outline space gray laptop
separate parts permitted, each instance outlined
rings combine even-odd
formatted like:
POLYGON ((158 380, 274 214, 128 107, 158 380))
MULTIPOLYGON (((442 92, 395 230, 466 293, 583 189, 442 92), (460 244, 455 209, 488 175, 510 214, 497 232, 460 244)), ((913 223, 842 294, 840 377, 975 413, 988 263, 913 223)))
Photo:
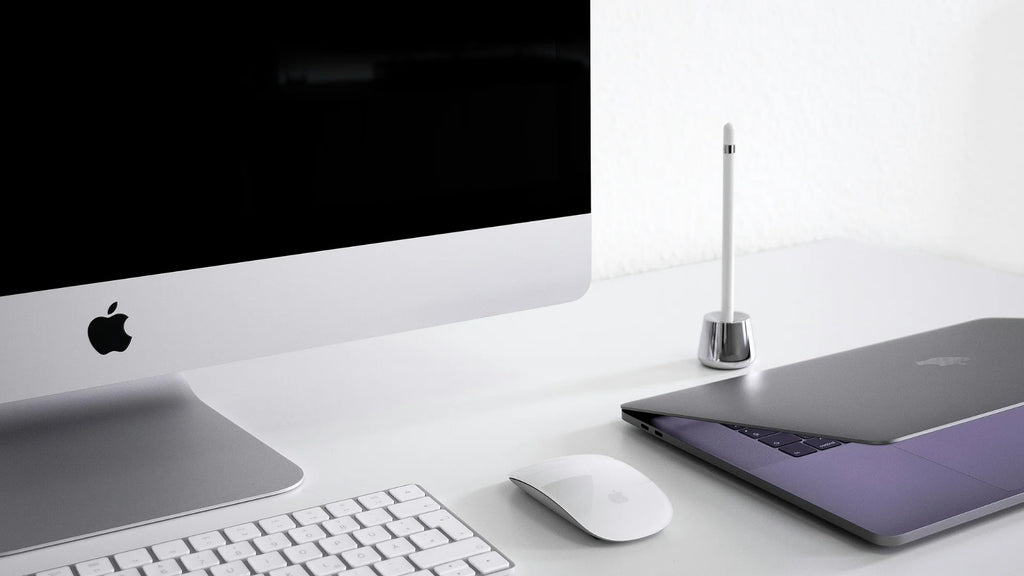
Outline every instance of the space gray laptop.
POLYGON ((622 418, 651 434, 708 461, 867 540, 882 545, 900 545, 1024 501, 1024 319, 991 319, 977 320, 824 357, 623 404, 622 418))

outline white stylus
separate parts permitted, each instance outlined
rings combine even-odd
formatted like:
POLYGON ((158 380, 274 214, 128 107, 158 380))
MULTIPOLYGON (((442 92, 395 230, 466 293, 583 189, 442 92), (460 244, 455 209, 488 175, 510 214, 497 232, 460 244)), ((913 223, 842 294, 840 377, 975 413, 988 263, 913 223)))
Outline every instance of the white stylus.
POLYGON ((721 289, 722 293, 722 302, 721 307, 722 321, 729 323, 734 322, 733 294, 734 286, 733 276, 734 272, 733 217, 733 166, 735 149, 733 127, 727 122, 724 126, 723 166, 723 190, 722 281, 721 289))
POLYGON ((734 208, 733 185, 733 167, 735 151, 734 131, 731 124, 725 123, 724 128, 723 169, 723 207, 721 309, 707 313, 704 317, 698 351, 698 358, 702 364, 715 369, 734 369, 745 368, 754 362, 756 352, 750 327, 750 315, 733 309, 734 273, 733 214, 734 208))

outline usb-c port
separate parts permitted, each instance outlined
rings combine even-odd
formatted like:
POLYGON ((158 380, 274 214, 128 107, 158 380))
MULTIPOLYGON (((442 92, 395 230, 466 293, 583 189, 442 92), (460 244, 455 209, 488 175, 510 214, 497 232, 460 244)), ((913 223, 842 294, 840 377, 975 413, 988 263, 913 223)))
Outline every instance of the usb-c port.
POLYGON ((649 430, 649 426, 645 424, 641 424, 641 429, 647 431, 649 430))
POLYGON ((659 431, 655 430, 654 433, 657 437, 663 437, 663 434, 659 431))

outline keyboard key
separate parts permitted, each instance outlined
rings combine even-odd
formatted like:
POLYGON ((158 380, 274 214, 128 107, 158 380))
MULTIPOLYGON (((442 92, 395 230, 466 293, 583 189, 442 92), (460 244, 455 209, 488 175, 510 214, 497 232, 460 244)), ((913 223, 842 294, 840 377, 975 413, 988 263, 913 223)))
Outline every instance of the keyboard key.
POLYGON ((203 569, 220 564, 220 561, 212 550, 207 550, 199 552, 181 557, 180 560, 183 565, 185 570, 192 571, 203 569))
POLYGON ((388 491, 393 498, 399 502, 404 502, 425 496, 425 494, 417 485, 408 485, 392 489, 388 491))
POLYGON ((753 428, 744 428, 738 431, 751 438, 757 439, 769 436, 776 433, 778 431, 753 428))
POLYGON ((223 534, 233 543, 239 543, 237 542, 252 540, 263 535, 253 522, 244 524, 225 529, 223 534))
POLYGON ((394 520, 394 519, 385 509, 374 509, 368 511, 356 514, 356 518, 363 526, 370 527, 376 526, 394 520))
MULTIPOLYGON (((350 571, 346 571, 343 576, 379 576, 368 566, 363 566, 361 567, 357 567, 350 571)), ((434 575, 427 574, 427 576, 432 576, 434 575)))
POLYGON ((817 437, 814 435, 805 434, 801 433, 795 433, 799 436, 804 439, 807 439, 817 437))
POLYGON ((448 512, 444 510, 437 511, 421 515, 420 518, 428 527, 442 529, 452 540, 462 540, 474 536, 473 532, 467 527, 455 518, 448 512))
POLYGON ((249 558, 247 562, 254 573, 264 573, 287 566, 287 562, 279 551, 274 551, 249 558))
POLYGON ((269 573, 269 576, 309 576, 309 573, 301 566, 296 565, 274 570, 269 573))
POLYGON ((252 574, 244 563, 240 561, 237 561, 226 564, 213 567, 209 569, 210 576, 249 576, 252 574))
POLYGON ((358 497, 357 499, 362 506, 368 510, 384 507, 395 503, 393 499, 384 492, 377 492, 375 493, 358 497))
POLYGON ((795 457, 800 457, 817 452, 815 448, 802 443, 797 443, 780 447, 779 450, 795 457))
POLYGON ((328 554, 338 554, 356 548, 360 546, 353 540, 351 536, 344 534, 323 539, 318 542, 319 546, 328 554))
POLYGON ((176 576, 182 574, 182 570, 176 560, 170 559, 143 566, 143 570, 146 576, 176 576))
POLYGON ((510 565, 506 559, 496 552, 492 551, 481 555, 469 558, 469 562, 476 570, 485 575, 490 574, 508 568, 510 565))
POLYGON ((367 546, 344 552, 341 556, 348 565, 354 568, 368 565, 382 560, 382 557, 372 548, 367 546))
POLYGON ((352 534, 362 545, 367 546, 390 539, 392 537, 383 526, 377 526, 356 531, 352 534))
POLYGON ((311 560, 322 557, 322 553, 316 545, 312 543, 306 543, 283 550, 283 554, 294 564, 299 564, 311 560))
MULTIPOLYGON (((138 568, 132 568, 130 569, 122 570, 114 573, 109 576, 142 576, 138 568)), ((205 572, 200 576, 207 576, 205 572)), ((189 573, 192 574, 197 574, 195 573, 189 573)))
POLYGON ((427 549, 443 545, 448 543, 450 540, 437 529, 432 529, 427 531, 411 535, 409 538, 421 549, 427 549))
POLYGON ((391 522, 390 522, 385 525, 389 531, 398 537, 407 536, 411 534, 423 531, 425 528, 416 518, 408 518, 391 522))
POLYGON ((190 553, 191 551, 183 540, 176 540, 152 546, 153 553, 158 560, 163 560, 180 557, 190 553))
POLYGON ((257 555, 257 552, 249 542, 239 542, 241 543, 232 544, 220 547, 217 551, 225 561, 230 562, 245 559, 257 555))
POLYGON ((61 567, 59 568, 52 569, 37 573, 36 576, 75 576, 72 572, 70 567, 61 567))
POLYGON ((379 552, 385 557, 390 559, 395 557, 407 555, 416 551, 416 549, 406 538, 398 538, 379 543, 376 546, 379 552))
POLYGON ((332 535, 348 534, 363 527, 350 516, 346 516, 326 521, 322 525, 323 529, 332 535))
POLYGON ((325 521, 330 519, 330 517, 321 507, 315 507, 292 513, 292 517, 302 526, 307 526, 325 521))
POLYGON ((149 552, 144 548, 114 555, 114 559, 120 570, 124 570, 137 567, 154 562, 149 552))
POLYGON ((841 445, 842 443, 836 440, 818 437, 818 438, 805 439, 804 443, 813 447, 818 450, 826 450, 841 445))
POLYGON ((75 567, 79 576, 100 576, 115 573, 115 568, 109 559, 105 558, 101 558, 76 564, 75 567))
POLYGON ((439 510, 420 515, 419 520, 423 522, 428 528, 436 528, 445 522, 454 521, 454 517, 446 510, 439 510))
POLYGON ((491 550, 490 546, 478 537, 452 543, 411 554, 409 558, 418 568, 425 569, 441 564, 482 554, 491 550))
POLYGON ((270 534, 282 532, 295 528, 297 526, 292 519, 287 515, 280 515, 259 521, 259 526, 263 529, 265 533, 270 534))
POLYGON ((745 428, 745 426, 732 424, 722 423, 722 425, 727 427, 733 430, 741 430, 745 428))
POLYGON ((405 576, 414 572, 415 568, 409 562, 405 557, 398 557, 377 563, 373 566, 381 576, 405 576))
POLYGON ((188 538, 189 544, 191 544, 194 550, 201 551, 216 548, 225 545, 227 542, 218 531, 213 531, 211 532, 205 533, 188 538))
POLYGON ((434 568, 434 572, 439 576, 473 576, 477 573, 464 561, 460 559, 455 561, 439 565, 434 568))
POLYGON ((796 442, 800 442, 801 438, 795 434, 787 433, 779 433, 760 438, 759 441, 769 446, 776 448, 796 442))
POLYGON ((260 551, 264 553, 287 548, 294 545, 285 533, 276 533, 257 538, 253 542, 260 551))
POLYGON ((302 526, 288 531, 289 536, 298 544, 301 544, 318 540, 325 538, 328 535, 318 525, 311 525, 309 526, 302 526))
POLYGON ((353 499, 348 499, 326 505, 327 511, 336 518, 340 517, 349 516, 362 511, 363 510, 353 499))
POLYGON ((345 570, 345 564, 336 556, 333 555, 311 561, 306 564, 306 569, 314 576, 332 576, 345 570))
POLYGON ((453 519, 440 525, 440 527, 449 538, 456 541, 466 539, 474 536, 474 533, 466 526, 457 520, 453 519))
POLYGON ((428 497, 425 497, 395 504, 388 506, 388 510, 397 518, 401 519, 433 511, 439 510, 440 506, 436 501, 428 497))

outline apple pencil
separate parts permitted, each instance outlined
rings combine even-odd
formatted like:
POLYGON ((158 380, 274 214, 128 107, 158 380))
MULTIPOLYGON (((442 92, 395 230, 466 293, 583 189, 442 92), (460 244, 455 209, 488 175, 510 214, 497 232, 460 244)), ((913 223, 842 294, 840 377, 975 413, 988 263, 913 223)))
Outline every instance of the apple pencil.
POLYGON ((731 123, 725 123, 724 128, 723 169, 723 224, 722 247, 723 254, 722 261, 722 302, 721 309, 722 321, 729 323, 734 323, 733 293, 734 287, 733 275, 734 270, 733 221, 733 166, 735 149, 733 128, 731 123))
POLYGON ((727 122, 724 126, 723 167, 723 208, 721 308, 704 316, 698 350, 698 359, 706 366, 717 369, 738 369, 747 367, 755 361, 756 353, 749 315, 741 311, 736 311, 733 306, 734 270, 733 214, 734 210, 733 181, 733 167, 735 152, 734 130, 731 124, 727 122))

